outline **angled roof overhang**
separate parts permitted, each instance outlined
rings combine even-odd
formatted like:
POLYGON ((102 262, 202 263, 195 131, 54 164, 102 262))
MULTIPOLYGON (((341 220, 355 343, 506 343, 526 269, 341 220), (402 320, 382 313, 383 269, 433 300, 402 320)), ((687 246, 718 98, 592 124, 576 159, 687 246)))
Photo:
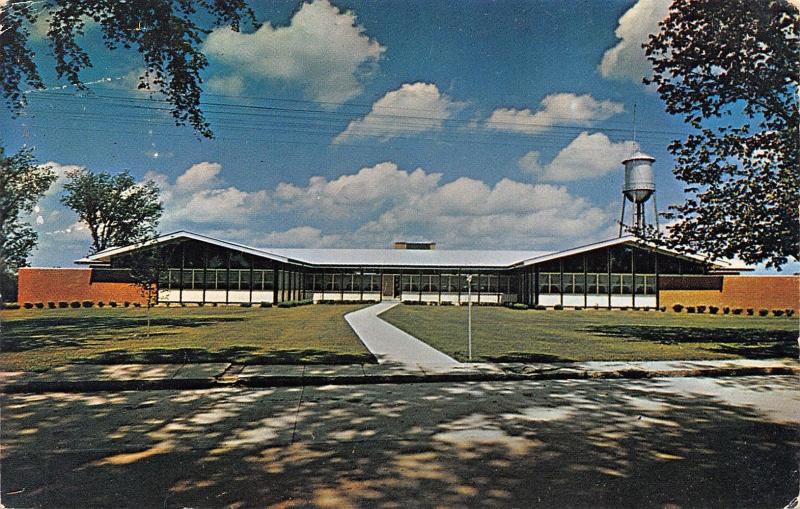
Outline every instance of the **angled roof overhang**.
POLYGON ((698 255, 683 253, 654 244, 632 236, 624 236, 569 249, 551 253, 545 255, 527 259, 515 264, 514 267, 524 267, 545 262, 552 260, 583 253, 598 249, 622 245, 630 245, 645 249, 652 250, 662 254, 668 255, 696 262, 707 263, 712 270, 723 271, 748 271, 753 269, 749 267, 737 267, 731 262, 724 260, 718 260, 710 261, 705 257, 698 255))
POLYGON ((75 261, 76 264, 105 264, 110 263, 112 257, 121 255, 154 245, 164 244, 172 241, 181 240, 194 240, 245 253, 279 262, 302 264, 304 263, 263 250, 232 242, 225 241, 202 235, 186 231, 179 231, 172 233, 163 235, 149 241, 143 243, 114 248, 107 249, 75 261))

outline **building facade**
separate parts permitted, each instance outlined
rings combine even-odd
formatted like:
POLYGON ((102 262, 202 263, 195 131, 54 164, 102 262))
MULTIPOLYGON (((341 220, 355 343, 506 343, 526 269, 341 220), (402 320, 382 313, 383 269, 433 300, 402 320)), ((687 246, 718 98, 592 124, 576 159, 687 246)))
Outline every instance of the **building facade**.
MULTIPOLYGON (((702 258, 656 247, 632 237, 623 237, 557 252, 532 251, 436 250, 433 243, 397 243, 394 249, 259 249, 188 232, 178 232, 161 237, 151 244, 110 249, 77 261, 88 266, 82 275, 70 279, 83 281, 83 290, 68 284, 70 296, 58 295, 58 284, 45 289, 42 278, 64 278, 52 269, 25 269, 20 272, 20 302, 38 302, 77 299, 81 291, 87 300, 98 294, 107 300, 131 300, 130 288, 124 289, 124 276, 133 256, 144 250, 156 250, 163 266, 158 284, 158 301, 168 303, 277 303, 296 300, 331 301, 397 300, 442 304, 464 304, 470 301, 482 304, 523 303, 532 306, 545 306, 621 308, 628 307, 655 308, 680 302, 685 305, 723 305, 734 296, 742 307, 771 307, 776 293, 757 289, 765 278, 753 276, 734 276, 740 269, 723 262, 706 263, 702 258), (748 292, 763 301, 746 306, 748 292), (119 296, 108 293, 113 287, 119 296)), ((797 308, 797 277, 789 276, 782 284, 779 301, 781 308, 797 308)))

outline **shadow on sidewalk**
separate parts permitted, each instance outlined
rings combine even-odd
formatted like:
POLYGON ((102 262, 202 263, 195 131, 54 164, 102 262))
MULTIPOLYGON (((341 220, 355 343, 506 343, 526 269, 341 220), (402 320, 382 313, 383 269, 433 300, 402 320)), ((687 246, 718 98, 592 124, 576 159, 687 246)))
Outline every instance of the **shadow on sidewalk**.
MULTIPOLYGON (((3 396, 2 502, 11 507, 249 507, 270 505, 318 507, 405 506, 687 507, 782 507, 798 492, 798 427, 765 416, 744 402, 734 403, 690 390, 678 390, 662 379, 610 385, 602 381, 585 381, 310 387, 270 389, 3 396)), ((795 389, 798 377, 771 377, 769 383, 795 389)), ((740 388, 748 386, 747 379, 738 379, 740 388)))

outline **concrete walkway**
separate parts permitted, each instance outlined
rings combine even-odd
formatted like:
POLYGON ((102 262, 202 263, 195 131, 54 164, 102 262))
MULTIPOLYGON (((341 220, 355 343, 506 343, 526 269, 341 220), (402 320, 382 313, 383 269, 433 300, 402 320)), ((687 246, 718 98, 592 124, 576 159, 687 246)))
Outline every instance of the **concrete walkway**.
POLYGON ((382 302, 380 303, 345 315, 345 319, 368 349, 374 354, 380 364, 389 364, 405 367, 430 366, 448 366, 459 365, 459 362, 407 333, 379 318, 379 314, 395 306, 399 302, 382 302))

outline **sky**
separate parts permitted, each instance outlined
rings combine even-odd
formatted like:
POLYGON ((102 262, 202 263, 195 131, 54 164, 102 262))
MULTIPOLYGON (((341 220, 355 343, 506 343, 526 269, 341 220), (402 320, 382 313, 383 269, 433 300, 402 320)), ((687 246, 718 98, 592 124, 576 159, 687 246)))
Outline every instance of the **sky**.
POLYGON ((640 82, 650 72, 641 45, 666 14, 670 0, 514 1, 398 1, 315 1, 309 2, 251 1, 261 28, 246 27, 240 34, 222 26, 208 35, 202 46, 210 64, 203 74, 203 102, 215 139, 200 138, 189 128, 175 126, 161 98, 136 90, 143 63, 135 51, 107 51, 96 26, 89 25, 83 41, 94 64, 81 75, 90 90, 82 93, 56 79, 42 21, 33 27, 32 42, 48 91, 28 93, 29 107, 17 118, 0 111, 0 132, 7 151, 30 145, 39 161, 52 167, 60 176, 30 218, 40 242, 30 261, 38 266, 67 266, 89 252, 89 235, 74 213, 59 203, 65 172, 72 168, 117 172, 128 169, 137 179, 157 182, 165 208, 159 231, 187 230, 260 247, 389 247, 394 240, 433 240, 443 249, 475 248, 557 250, 615 237, 621 207, 622 161, 637 149, 654 156, 658 209, 683 201, 683 185, 673 177, 669 142, 688 133, 680 118, 669 116, 655 91, 640 82))

